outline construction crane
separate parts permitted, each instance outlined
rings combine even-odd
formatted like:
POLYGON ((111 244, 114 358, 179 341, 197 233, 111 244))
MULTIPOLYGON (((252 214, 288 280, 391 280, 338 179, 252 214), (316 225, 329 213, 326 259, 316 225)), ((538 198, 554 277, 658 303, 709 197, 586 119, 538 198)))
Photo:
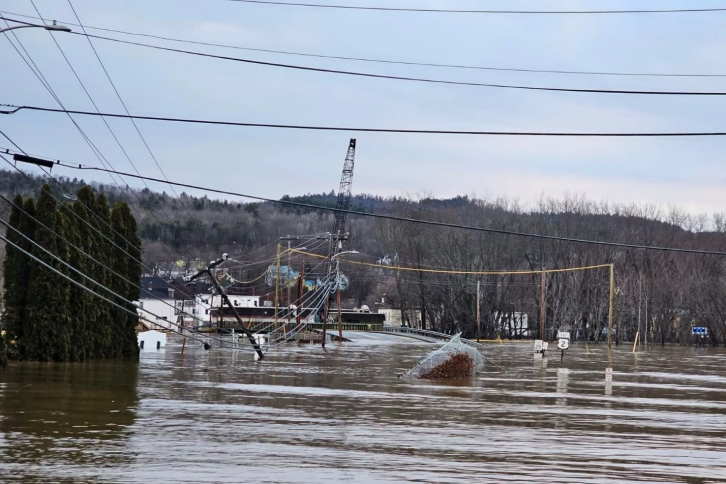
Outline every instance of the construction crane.
MULTIPOLYGON (((334 258, 340 251, 342 247, 342 241, 347 239, 347 235, 345 231, 347 211, 350 209, 350 203, 356 144, 356 139, 350 139, 348 148, 344 163, 337 199, 334 215, 334 221, 332 231, 328 234, 329 242, 329 246, 326 279, 329 281, 333 274, 334 270, 334 258)), ((328 314, 332 295, 331 290, 326 298, 323 320, 323 332, 322 345, 325 346, 328 314)), ((335 285, 339 284, 339 280, 335 280, 335 285)))

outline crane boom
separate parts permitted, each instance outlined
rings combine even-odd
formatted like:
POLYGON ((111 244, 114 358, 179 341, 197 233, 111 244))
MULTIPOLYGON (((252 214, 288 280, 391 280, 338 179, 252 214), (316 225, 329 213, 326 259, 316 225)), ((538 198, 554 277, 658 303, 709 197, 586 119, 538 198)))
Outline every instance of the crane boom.
MULTIPOLYGON (((356 139, 350 139, 346 157, 344 162, 334 215, 333 227, 329 235, 329 247, 327 267, 327 276, 326 280, 329 281, 334 271, 334 257, 340 250, 342 245, 342 241, 348 237, 345 232, 347 211, 350 209, 350 203, 356 144, 356 139)), ((326 334, 326 330, 330 301, 333 293, 331 290, 326 297, 323 315, 323 335, 322 346, 325 347, 326 334)), ((340 281, 335 281, 336 286, 340 281)))
POLYGON ((350 203, 354 165, 356 143, 356 139, 350 139, 349 145, 343 168, 336 205, 336 210, 341 210, 335 212, 335 216, 333 228, 331 234, 335 237, 341 238, 345 236, 345 227, 347 211, 350 207, 350 203))

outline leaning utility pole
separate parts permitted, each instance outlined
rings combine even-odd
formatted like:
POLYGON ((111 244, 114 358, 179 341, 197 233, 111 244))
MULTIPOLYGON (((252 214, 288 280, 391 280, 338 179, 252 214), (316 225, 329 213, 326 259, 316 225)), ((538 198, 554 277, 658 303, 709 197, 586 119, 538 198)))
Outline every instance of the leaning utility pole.
POLYGON ((204 269, 200 271, 185 282, 189 283, 205 274, 209 276, 216 289, 220 294, 224 302, 230 307, 242 330, 254 348, 260 360, 263 359, 264 355, 260 346, 255 339, 254 336, 245 325, 235 308, 229 299, 224 289, 217 280, 212 270, 227 260, 228 256, 225 252, 221 259, 212 262, 204 269))

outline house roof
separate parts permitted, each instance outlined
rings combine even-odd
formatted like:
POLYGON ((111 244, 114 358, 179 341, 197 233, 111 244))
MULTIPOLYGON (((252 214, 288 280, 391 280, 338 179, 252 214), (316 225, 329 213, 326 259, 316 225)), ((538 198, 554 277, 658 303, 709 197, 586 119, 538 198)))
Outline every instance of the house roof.
POLYGON ((168 282, 162 278, 157 276, 151 277, 142 277, 140 285, 140 299, 153 299, 157 298, 168 299, 170 286, 168 282))

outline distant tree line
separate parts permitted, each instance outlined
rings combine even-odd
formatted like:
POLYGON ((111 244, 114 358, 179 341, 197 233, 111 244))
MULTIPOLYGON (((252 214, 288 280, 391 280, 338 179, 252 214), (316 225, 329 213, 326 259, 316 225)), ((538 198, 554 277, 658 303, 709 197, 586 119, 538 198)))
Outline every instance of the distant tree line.
POLYGON ((138 323, 135 306, 125 302, 91 282, 54 258, 51 254, 129 301, 138 301, 139 293, 141 242, 137 233, 136 221, 126 202, 116 202, 111 210, 104 194, 95 195, 90 186, 83 186, 77 192, 77 201, 60 205, 52 195, 49 185, 44 185, 36 198, 15 195, 9 215, 9 225, 16 230, 8 229, 5 234, 8 240, 62 273, 132 312, 128 313, 78 287, 9 244, 5 246, 2 326, 6 335, 0 343, 0 359, 5 354, 13 360, 62 361, 79 361, 98 358, 138 358, 138 351, 135 328, 138 323), (128 283, 112 273, 120 275, 133 283, 128 283))

